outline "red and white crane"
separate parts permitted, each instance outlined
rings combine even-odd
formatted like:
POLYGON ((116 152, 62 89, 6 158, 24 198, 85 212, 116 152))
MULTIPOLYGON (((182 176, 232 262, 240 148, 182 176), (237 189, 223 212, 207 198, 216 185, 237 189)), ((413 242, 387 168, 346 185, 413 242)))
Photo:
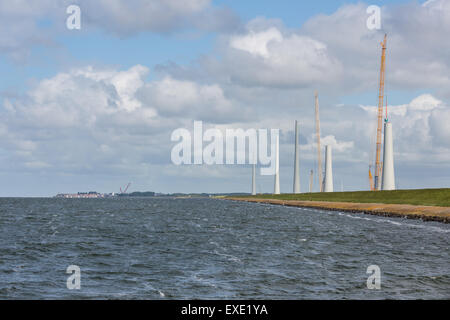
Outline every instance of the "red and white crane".
POLYGON ((131 184, 131 182, 129 182, 124 189, 123 191, 121 186, 120 188, 120 192, 121 194, 125 194, 130 186, 131 184))

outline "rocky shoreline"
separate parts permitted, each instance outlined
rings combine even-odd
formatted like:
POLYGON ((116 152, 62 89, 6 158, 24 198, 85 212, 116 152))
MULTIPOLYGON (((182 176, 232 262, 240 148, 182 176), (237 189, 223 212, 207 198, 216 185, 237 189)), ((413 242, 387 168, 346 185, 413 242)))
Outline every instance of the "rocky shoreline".
POLYGON ((336 211, 342 211, 356 213, 362 213, 381 216, 406 218, 411 219, 419 219, 425 221, 436 221, 444 223, 450 223, 450 207, 420 206, 413 205, 395 204, 365 203, 333 202, 311 201, 283 200, 234 197, 228 197, 227 200, 261 203, 265 203, 275 205, 291 206, 336 211))

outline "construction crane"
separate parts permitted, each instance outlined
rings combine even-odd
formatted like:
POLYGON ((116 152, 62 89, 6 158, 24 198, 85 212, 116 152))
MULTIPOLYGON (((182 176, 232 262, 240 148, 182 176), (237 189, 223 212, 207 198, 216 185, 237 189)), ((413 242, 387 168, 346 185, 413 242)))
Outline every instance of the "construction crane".
POLYGON ((372 165, 369 165, 369 178, 370 190, 373 191, 374 191, 374 182, 371 170, 372 170, 372 165))
POLYGON ((372 175, 370 166, 369 171, 370 186, 372 191, 376 191, 380 190, 381 184, 381 174, 382 170, 381 155, 381 146, 382 134, 383 116, 384 94, 385 79, 386 59, 386 52, 387 34, 385 33, 384 40, 381 44, 382 48, 381 63, 380 69, 379 88, 378 110, 377 125, 376 155, 375 164, 375 174, 372 181, 372 175))
POLYGON ((321 150, 320 131, 320 127, 319 108, 318 93, 316 90, 315 95, 315 112, 316 132, 317 145, 318 159, 318 175, 320 190, 320 192, 323 192, 323 188, 322 167, 321 150))
POLYGON ((124 189, 123 191, 122 188, 121 186, 120 188, 120 192, 121 194, 125 194, 130 186, 131 185, 131 181, 130 183, 128 183, 124 189))

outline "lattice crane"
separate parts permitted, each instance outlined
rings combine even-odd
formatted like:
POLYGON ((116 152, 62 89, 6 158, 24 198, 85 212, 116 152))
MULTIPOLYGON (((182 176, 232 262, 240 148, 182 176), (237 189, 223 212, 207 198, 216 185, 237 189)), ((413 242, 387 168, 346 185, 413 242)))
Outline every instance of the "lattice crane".
POLYGON ((376 191, 380 190, 381 184, 381 174, 382 170, 381 155, 381 144, 382 136, 383 116, 384 94, 385 79, 386 59, 386 50, 387 36, 385 33, 384 40, 381 44, 382 48, 381 63, 380 69, 379 88, 378 110, 377 125, 376 155, 375 162, 375 174, 372 181, 371 167, 369 165, 369 174, 370 186, 372 191, 376 191))

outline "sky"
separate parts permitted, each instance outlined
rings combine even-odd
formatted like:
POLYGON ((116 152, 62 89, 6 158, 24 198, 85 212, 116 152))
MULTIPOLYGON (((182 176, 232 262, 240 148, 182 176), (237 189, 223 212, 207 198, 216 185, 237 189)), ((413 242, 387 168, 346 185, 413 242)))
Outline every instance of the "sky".
MULTIPOLYGON (((333 145, 333 167, 335 191, 369 189, 368 168, 375 150, 376 120, 381 43, 384 33, 388 33, 386 83, 389 118, 393 126, 396 183, 400 189, 450 187, 450 181, 450 20, 450 0, 410 1, 338 1, 136 0, 89 0, 51 1, 0 0, 0 151, 0 196, 46 196, 83 191, 117 192, 131 181, 130 191, 181 192, 250 192, 252 171, 250 165, 175 165, 171 159, 171 150, 177 144, 170 139, 175 129, 182 128, 193 131, 194 121, 202 121, 205 128, 232 129, 280 129, 280 180, 282 192, 292 192, 294 155, 294 120, 300 121, 300 171, 302 192, 308 191, 310 170, 317 171, 314 113, 314 91, 319 93, 322 144, 333 145), (67 29, 67 7, 74 4, 81 9, 80 29, 67 29), (381 7, 381 25, 379 29, 367 28, 369 16, 366 10, 371 4, 381 7)), ((273 176, 257 176, 257 192, 273 192, 273 176)))

